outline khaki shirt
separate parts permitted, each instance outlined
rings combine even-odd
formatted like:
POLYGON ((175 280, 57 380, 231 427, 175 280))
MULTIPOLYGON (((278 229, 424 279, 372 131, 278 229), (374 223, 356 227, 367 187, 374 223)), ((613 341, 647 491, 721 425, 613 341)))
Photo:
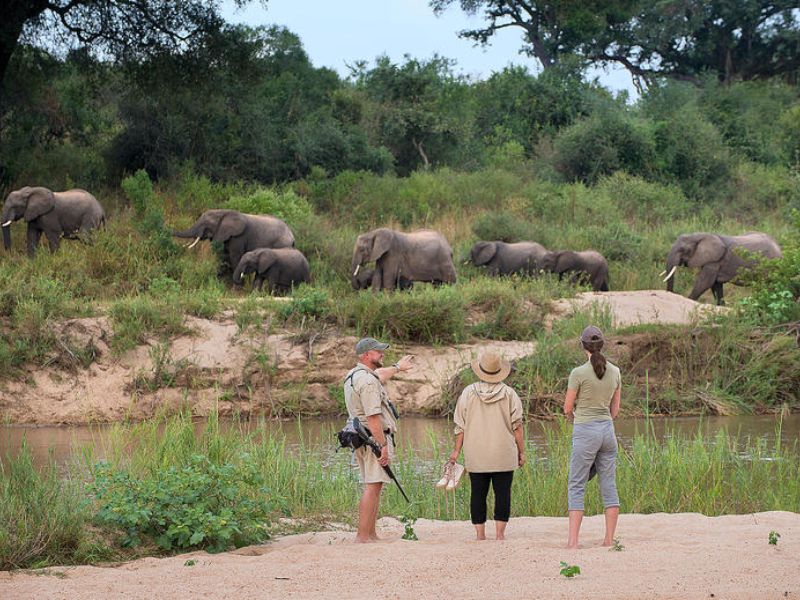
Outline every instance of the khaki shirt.
POLYGON ((610 404, 614 394, 621 384, 621 377, 619 368, 610 362, 606 362, 606 371, 602 379, 598 379, 590 362, 587 362, 571 371, 568 382, 568 389, 577 390, 574 413, 574 423, 584 423, 603 420, 612 420, 610 413, 610 404))
POLYGON ((364 426, 368 427, 367 416, 380 415, 384 431, 388 429, 394 434, 397 430, 397 423, 389 407, 389 401, 388 394, 374 371, 360 363, 349 372, 345 378, 344 389, 345 402, 349 418, 358 417, 364 426))
POLYGON ((522 424, 523 410, 520 398, 512 388, 502 382, 493 384, 484 382, 477 382, 465 388, 457 402, 454 414, 455 434, 464 433, 463 448, 466 471, 478 473, 512 471, 518 467, 518 452, 513 431, 522 424))

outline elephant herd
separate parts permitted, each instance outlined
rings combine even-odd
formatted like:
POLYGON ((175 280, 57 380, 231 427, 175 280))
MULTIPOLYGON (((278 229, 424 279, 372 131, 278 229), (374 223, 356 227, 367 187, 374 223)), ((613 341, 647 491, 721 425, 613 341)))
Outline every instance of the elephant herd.
MULTIPOLYGON (((193 239, 190 249, 203 239, 223 244, 223 267, 231 271, 234 284, 240 284, 246 274, 254 273, 253 289, 261 289, 266 279, 270 293, 286 291, 296 284, 310 281, 310 268, 305 256, 295 248, 295 238, 288 225, 278 218, 266 215, 250 215, 232 210, 207 210, 186 230, 172 232, 176 237, 193 239)), ((358 236, 354 247, 351 268, 351 282, 354 289, 390 290, 411 288, 415 282, 427 282, 436 285, 456 283, 456 273, 451 246, 441 234, 430 229, 405 233, 382 227, 358 236)), ((43 233, 52 252, 57 251, 61 239, 84 239, 89 232, 104 225, 106 217, 103 208, 93 195, 81 188, 56 193, 44 187, 25 187, 8 194, 1 216, 4 247, 11 248, 11 223, 24 218, 27 225, 27 252, 33 256, 43 233)), ((664 281, 672 292, 675 272, 679 266, 700 269, 689 298, 695 300, 710 288, 718 304, 723 304, 723 283, 736 282, 737 274, 753 265, 758 258, 778 258, 782 256, 780 246, 765 233, 753 232, 738 236, 727 236, 708 233, 693 233, 679 236, 668 253, 664 281)), ((491 276, 512 275, 535 276, 545 272, 568 276, 571 282, 586 281, 596 292, 609 290, 607 260, 598 251, 549 251, 537 242, 478 241, 472 248, 466 262, 485 269, 491 276)))

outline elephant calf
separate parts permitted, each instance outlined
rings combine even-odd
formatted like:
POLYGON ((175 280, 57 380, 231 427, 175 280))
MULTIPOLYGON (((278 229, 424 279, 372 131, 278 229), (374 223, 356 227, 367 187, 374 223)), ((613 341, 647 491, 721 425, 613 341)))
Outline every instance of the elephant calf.
POLYGON ((299 251, 293 248, 262 248, 244 253, 235 270, 233 280, 238 285, 246 274, 254 272, 253 290, 262 290, 265 278, 267 281, 270 294, 289 291, 294 285, 310 282, 310 269, 306 257, 299 251))
POLYGON ((79 235, 101 227, 105 222, 105 213, 101 205, 93 195, 83 189, 73 189, 62 192, 55 192, 43 187, 24 187, 9 194, 4 204, 2 214, 2 227, 5 250, 11 249, 11 238, 10 227, 13 222, 24 217, 27 224, 27 253, 33 258, 43 232, 46 236, 51 252, 58 250, 61 238, 75 238, 79 235))
MULTIPOLYGON (((371 286, 373 277, 376 269, 366 268, 368 269, 360 269, 357 275, 351 279, 354 290, 360 290, 367 289, 371 286)), ((396 283, 396 288, 403 290, 413 288, 413 281, 411 281, 402 276, 401 275, 396 283)))
POLYGON ((711 289, 718 305, 724 304, 723 284, 729 282, 736 284, 736 277, 741 271, 752 267, 755 262, 752 258, 745 257, 738 249, 770 259, 782 257, 781 248, 773 238, 761 232, 752 232, 737 236, 727 236, 701 232, 681 235, 673 244, 667 257, 664 282, 667 282, 667 291, 673 292, 674 275, 678 265, 700 269, 688 298, 696 301, 706 290, 711 289))
POLYGON ((519 274, 535 275, 538 271, 541 260, 547 251, 540 243, 526 241, 514 243, 507 243, 500 241, 479 241, 471 248, 470 259, 475 266, 485 266, 491 276, 519 274))
POLYGON ((560 281, 565 273, 572 273, 570 281, 574 283, 586 278, 594 291, 609 291, 608 271, 609 272, 607 261, 598 251, 590 250, 577 252, 568 251, 547 252, 542 259, 541 264, 542 270, 558 274, 560 281))

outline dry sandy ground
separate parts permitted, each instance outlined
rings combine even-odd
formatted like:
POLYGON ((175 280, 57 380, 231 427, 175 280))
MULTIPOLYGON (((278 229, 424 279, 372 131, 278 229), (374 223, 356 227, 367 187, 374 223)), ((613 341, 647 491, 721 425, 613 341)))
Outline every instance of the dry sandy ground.
MULTIPOLYGON (((135 381, 153 379, 155 339, 117 358, 108 347, 112 329, 106 317, 75 319, 61 324, 58 333, 64 350, 54 356, 49 368, 31 368, 26 379, 0 382, 0 421, 27 424, 74 424, 146 419, 163 408, 172 409, 188 405, 195 416, 204 417, 215 408, 220 414, 274 412, 282 406, 291 406, 290 413, 335 413, 337 400, 330 392, 352 365, 355 338, 331 332, 324 335, 299 337, 290 332, 272 333, 261 329, 241 335, 231 313, 212 320, 187 317, 185 324, 193 333, 170 340, 167 369, 178 372, 177 385, 153 390, 135 381), (58 367, 59 360, 68 359, 67 348, 84 348, 89 344, 95 348, 96 359, 87 369, 58 367)), ((443 389, 483 346, 490 345, 512 360, 535 352, 533 341, 512 341, 443 347, 408 345, 396 350, 417 355, 417 368, 390 381, 389 391, 403 413, 436 414, 444 403, 443 389)), ((716 308, 659 289, 628 292, 584 293, 555 303, 553 319, 596 303, 609 309, 617 326, 641 323, 686 323, 716 308)))
POLYGON ((584 548, 576 551, 565 550, 566 518, 512 518, 506 542, 474 542, 472 526, 467 522, 418 521, 415 528, 421 541, 401 541, 402 525, 393 519, 381 519, 379 532, 389 540, 366 547, 352 543, 352 532, 312 533, 285 537, 269 544, 216 555, 199 552, 164 559, 148 558, 114 567, 59 567, 40 572, 0 573, 0 598, 19 599, 80 599, 313 598, 481 598, 702 599, 757 599, 800 598, 800 514, 785 512, 772 512, 711 518, 698 514, 621 515, 618 534, 624 549, 617 553, 594 544, 602 538, 602 515, 585 519, 582 531, 584 548), (581 574, 569 580, 559 574, 561 560, 581 566, 581 574), (771 529, 782 535, 776 547, 767 544, 771 529), (191 558, 197 562, 194 566, 183 566, 191 558))

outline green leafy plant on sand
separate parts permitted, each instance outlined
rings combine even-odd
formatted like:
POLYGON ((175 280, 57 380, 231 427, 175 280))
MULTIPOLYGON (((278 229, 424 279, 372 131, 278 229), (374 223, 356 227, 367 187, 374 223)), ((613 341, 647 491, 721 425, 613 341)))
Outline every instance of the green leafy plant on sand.
POLYGON ((624 550, 625 546, 621 544, 620 540, 618 538, 614 538, 613 541, 613 545, 608 549, 611 551, 615 551, 619 552, 624 550))
POLYGON ((577 565, 570 565, 562 560, 560 563, 561 568, 559 572, 561 575, 567 578, 572 578, 576 575, 580 574, 582 569, 577 565))
POLYGON ((152 538, 163 549, 202 547, 214 552, 262 541, 269 537, 266 527, 276 507, 260 473, 250 461, 244 459, 238 464, 216 464, 203 455, 193 455, 182 469, 173 466, 149 476, 138 477, 127 470, 116 470, 106 463, 96 464, 94 481, 89 487, 99 503, 97 519, 103 524, 123 530, 122 546, 135 546, 140 544, 144 536, 152 538))
POLYGON ((404 524, 404 532, 402 536, 404 540, 418 541, 418 537, 413 527, 416 522, 418 517, 411 512, 411 508, 407 512, 399 517, 400 522, 404 524))
POLYGON ((774 531, 770 531, 768 538, 768 541, 770 545, 777 545, 778 541, 781 536, 779 533, 773 530, 774 531))

